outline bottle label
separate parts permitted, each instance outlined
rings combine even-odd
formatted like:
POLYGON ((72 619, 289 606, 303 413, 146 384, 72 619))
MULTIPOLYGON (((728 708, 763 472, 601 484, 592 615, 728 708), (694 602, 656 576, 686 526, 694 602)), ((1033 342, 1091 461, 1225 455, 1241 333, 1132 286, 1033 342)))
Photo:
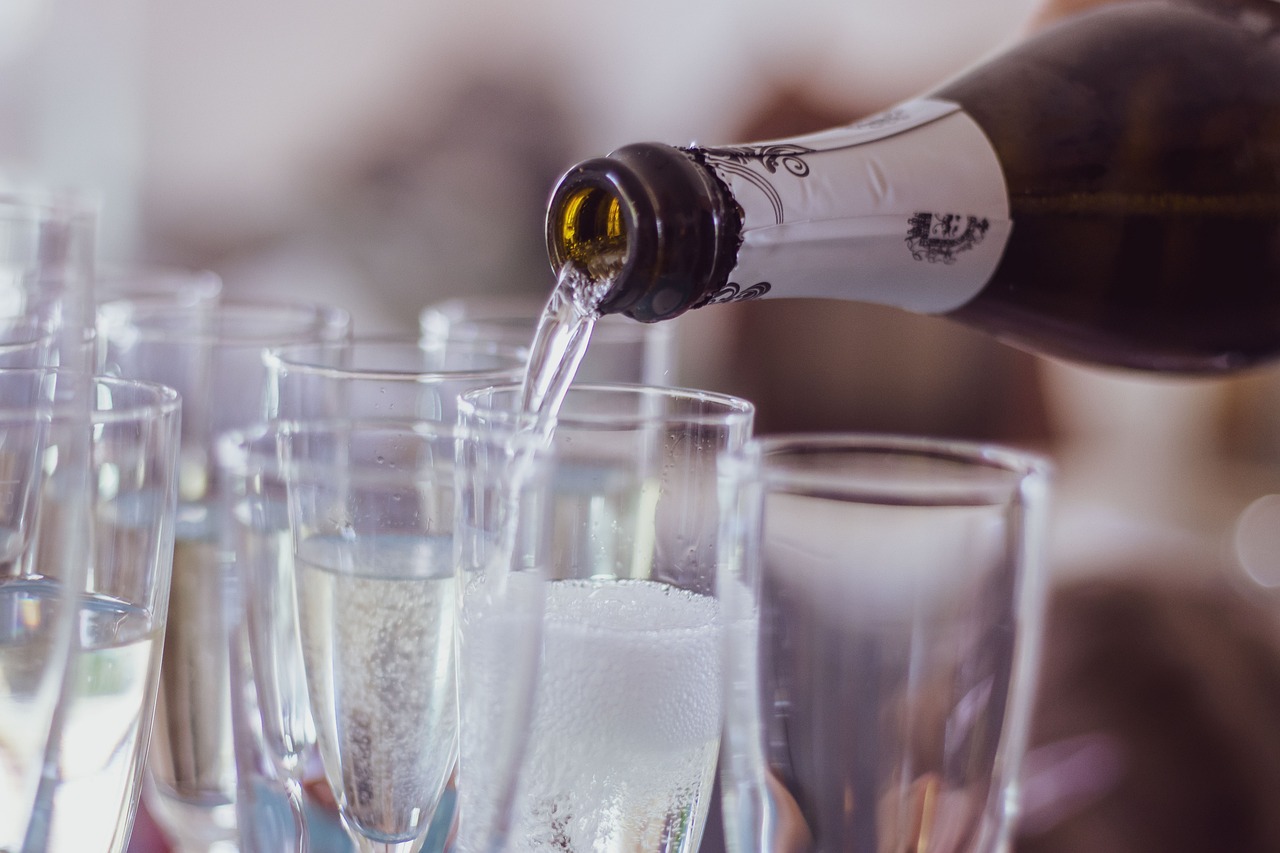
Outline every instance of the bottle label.
POLYGON ((740 147, 693 149, 730 189, 743 212, 743 241, 728 284, 710 300, 714 303, 768 296, 841 298, 895 305, 919 313, 943 313, 959 307, 978 293, 994 273, 1011 230, 1006 184, 996 154, 980 127, 954 102, 919 98, 848 126, 800 137, 740 147))

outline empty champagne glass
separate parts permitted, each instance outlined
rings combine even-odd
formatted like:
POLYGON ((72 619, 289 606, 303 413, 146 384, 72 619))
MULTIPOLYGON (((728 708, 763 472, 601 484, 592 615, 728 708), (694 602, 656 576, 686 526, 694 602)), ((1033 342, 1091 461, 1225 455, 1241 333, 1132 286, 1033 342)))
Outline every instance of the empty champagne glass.
POLYGON ((454 634, 457 622, 456 549, 461 547, 455 502, 461 471, 458 460, 460 437, 455 425, 385 420, 300 424, 288 435, 284 456, 296 577, 296 598, 306 681, 324 768, 345 825, 359 851, 415 851, 422 845, 456 758, 457 695, 454 674, 454 634))
POLYGON ((732 853, 812 851, 956 853, 992 853, 1008 849, 1030 713, 1042 613, 1042 563, 1046 463, 1034 456, 984 445, 882 436, 800 435, 757 438, 745 452, 724 458, 726 498, 740 507, 727 515, 731 545, 719 583, 729 629, 727 714, 722 776, 726 838, 732 853))
MULTIPOLYGON (((465 851, 627 850, 690 853, 699 848, 720 741, 722 697, 721 617, 715 590, 722 506, 717 491, 716 456, 743 445, 750 433, 754 409, 746 401, 707 392, 638 386, 576 385, 569 388, 551 433, 553 459, 548 488, 548 568, 540 659, 532 701, 523 706, 494 702, 472 677, 485 671, 462 660, 460 669, 461 747, 458 782, 459 803, 458 848, 465 851), (484 777, 495 764, 485 756, 487 729, 514 714, 525 714, 523 757, 509 818, 487 799, 502 791, 502 780, 484 777), (508 830, 494 834, 492 824, 506 822, 508 830)), ((518 385, 464 393, 459 413, 464 426, 495 431, 523 426, 518 385)), ((464 621, 459 639, 466 650, 469 625, 464 621)))
POLYGON ((320 305, 241 300, 223 302, 197 309, 160 300, 128 299, 103 303, 97 315, 106 368, 124 376, 158 380, 179 389, 184 399, 178 518, 170 608, 149 768, 148 809, 166 833, 181 850, 235 849, 238 776, 233 731, 233 694, 250 686, 231 678, 241 652, 240 600, 235 587, 234 552, 228 548, 225 484, 214 461, 214 437, 226 431, 260 422, 265 416, 265 370, 261 357, 267 348, 294 342, 343 340, 351 333, 347 313, 320 305))
POLYGON ((236 728, 239 774, 261 776, 258 780, 241 780, 240 792, 268 783, 278 787, 287 798, 292 820, 271 820, 270 796, 254 796, 256 810, 263 813, 251 826, 242 818, 239 829, 241 850, 306 850, 310 847, 302 787, 306 762, 315 743, 315 730, 306 696, 294 584, 294 572, 282 462, 285 442, 293 424, 275 422, 225 432, 217 442, 217 461, 225 487, 227 530, 240 590, 248 674, 253 686, 251 707, 241 708, 244 718, 236 728))
MULTIPOLYGON (((676 322, 644 324, 619 315, 607 315, 595 322, 590 346, 578 367, 574 380, 580 383, 626 383, 656 385, 671 385, 670 373, 676 362, 676 322)), ((447 299, 426 307, 420 314, 419 322, 422 341, 428 344, 463 341, 481 341, 528 348, 547 302, 547 293, 537 296, 475 296, 447 299)))
POLYGON ((55 335, 60 366, 83 371, 89 367, 84 333, 93 328, 93 263, 97 216, 93 205, 87 198, 71 191, 15 190, 0 188, 0 316, 38 317, 55 335))
MULTIPOLYGON (((56 642, 57 606, 70 589, 73 629, 68 674, 59 691, 36 812, 20 848, 35 851, 124 851, 130 834, 154 704, 168 596, 173 543, 180 402, 175 391, 164 386, 104 378, 94 380, 87 421, 77 382, 59 392, 57 385, 67 376, 50 370, 0 370, 0 439, 8 470, 26 494, 27 529, 10 544, 22 543, 19 560, 27 567, 0 582, 0 661, 9 689, 0 701, 0 727, 16 746, 32 740, 23 731, 42 722, 27 717, 22 685, 46 667, 46 655, 56 642), (88 566, 71 571, 68 550, 80 544, 63 536, 63 514, 79 517, 88 505, 88 566), (77 457, 59 451, 85 443, 89 449, 90 475, 85 495, 83 478, 58 469, 77 457), (33 418, 31 409, 14 405, 38 386, 53 388, 52 404, 33 418)), ((9 791, 4 812, 8 814, 16 799, 9 791)))

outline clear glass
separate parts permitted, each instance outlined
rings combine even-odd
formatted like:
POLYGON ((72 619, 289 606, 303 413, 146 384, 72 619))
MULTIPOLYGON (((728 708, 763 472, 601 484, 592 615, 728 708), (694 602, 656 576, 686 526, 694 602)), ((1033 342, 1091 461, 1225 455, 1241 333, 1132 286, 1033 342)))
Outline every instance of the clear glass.
POLYGON ((263 762, 256 762, 252 742, 237 744, 244 759, 238 761, 240 774, 259 776, 258 785, 273 784, 287 800, 291 820, 271 820, 268 795, 254 798, 264 815, 251 826, 240 825, 241 851, 304 851, 310 847, 303 795, 306 765, 315 744, 315 729, 306 695, 294 584, 294 571, 282 461, 292 424, 276 423, 227 432, 218 439, 217 459, 224 488, 227 547, 236 566, 248 658, 246 680, 252 680, 256 709, 245 708, 245 725, 235 727, 238 741, 250 730, 261 739, 263 762))
MULTIPOLYGON (((709 801, 721 734, 721 622, 716 591, 722 506, 717 492, 716 459, 720 453, 741 448, 750 435, 754 409, 743 400, 699 391, 633 386, 582 385, 569 388, 553 430, 546 553, 549 560, 539 664, 532 702, 496 701, 483 676, 487 668, 467 660, 471 620, 462 620, 459 677, 461 719, 458 848, 465 851, 617 850, 690 853, 698 849, 709 801), (513 808, 505 810, 502 779, 485 778, 490 767, 488 731, 496 723, 508 729, 514 714, 525 737, 513 808)), ((516 413, 518 385, 464 393, 459 416, 465 426, 493 431, 523 427, 527 417, 516 413)))
POLYGON ((183 851, 234 849, 238 782, 233 726, 243 715, 243 703, 254 699, 241 662, 244 658, 234 563, 228 560, 224 546, 228 523, 223 492, 227 487, 213 461, 215 435, 263 421, 266 408, 266 374, 262 354, 267 348, 297 342, 343 341, 350 335, 350 320, 345 312, 319 305, 270 302, 228 301, 200 309, 140 299, 116 301, 100 306, 98 331, 106 368, 123 376, 158 380, 178 389, 183 398, 179 507, 170 608, 150 762, 147 807, 168 837, 183 851))
MULTIPOLYGON (((595 325, 590 346, 578 369, 575 382, 584 383, 627 383, 669 386, 676 361, 676 325, 672 323, 644 324, 619 315, 602 317, 595 325)), ((422 311, 419 318, 422 341, 429 343, 456 341, 485 341, 529 348, 550 292, 542 296, 497 296, 452 298, 429 306, 422 311)))
MULTIPOLYGON (((456 421, 457 397, 461 392, 498 383, 519 381, 527 358, 527 348, 483 341, 453 341, 430 344, 413 339, 379 337, 329 343, 297 344, 271 349, 264 356, 267 373, 268 415, 275 419, 309 421, 335 418, 369 418, 410 419, 452 424, 456 421)), ((453 791, 449 791, 437 813, 437 834, 447 834, 452 814, 453 791)), ((250 642, 251 666, 258 666, 257 653, 268 648, 264 643, 250 642)), ((277 665, 263 660, 260 665, 269 672, 277 665)), ((267 729, 276 724, 264 720, 267 729)), ((259 710, 268 712, 266 703, 259 710)))
MULTIPOLYGON (((287 431, 282 450, 292 538, 297 613, 305 678, 325 773, 336 797, 342 819, 359 851, 414 851, 421 846, 454 768, 457 749, 457 693, 454 673, 458 599, 457 550, 463 548, 455 505, 461 480, 472 471, 489 474, 502 469, 476 463, 454 425, 383 420, 301 424, 287 431)), ((469 493, 482 501, 489 492, 472 489, 469 493)))
POLYGON ((67 375, 47 370, 0 370, 0 444, 22 501, 5 501, 6 574, 0 581, 0 668, 5 686, 0 692, 3 768, 5 850, 123 852, 128 842, 141 787, 142 766, 153 714, 168 599, 175 518, 179 399, 174 390, 157 385, 102 378, 95 380, 87 423, 79 382, 57 389, 67 375), (44 765, 34 817, 21 843, 12 842, 11 804, 22 800, 12 769, 38 756, 44 765), (57 612, 72 599, 71 661, 64 680, 51 695, 44 677, 57 642, 57 612), (45 705, 55 695, 51 741, 34 757, 22 748, 39 740, 31 730, 49 719, 34 711, 45 705), (80 472, 66 467, 77 455, 60 451, 88 442, 90 466, 87 495, 80 472), (84 519, 87 499, 89 529, 84 539, 67 538, 65 518, 84 519), (34 411, 16 401, 45 396, 51 387, 53 404, 34 411), (69 568, 84 541, 89 542, 87 568, 69 568))
POLYGON ((268 378, 268 412, 271 417, 286 420, 311 420, 337 417, 415 419, 453 424, 456 419, 457 397, 461 392, 500 383, 517 381, 523 373, 528 348, 482 341, 462 341, 431 344, 396 338, 368 338, 328 344, 298 344, 272 349, 265 356, 268 378))
POLYGON ((725 497, 740 507, 727 515, 732 546, 719 586, 728 621, 727 711, 722 769, 726 839, 730 851, 802 851, 992 853, 1009 849, 1042 627, 1044 522, 1048 466, 1035 456, 988 446, 897 437, 797 435, 765 437, 723 461, 725 497))
MULTIPOLYGON (((30 546, 36 520, 33 510, 53 488, 52 480, 35 475, 31 453, 48 435, 27 436, 25 427, 16 427, 16 437, 6 439, 0 451, 6 461, 3 527, 6 531, 1 574, 6 580, 32 573, 62 577, 63 599, 41 605, 38 641, 23 658, 25 675, 5 686, 6 713, 20 712, 22 726, 13 728, 3 747, 6 775, 0 795, 0 851, 20 848, 36 807, 47 811, 50 785, 39 777, 44 749, 57 743, 57 696, 68 683, 68 663, 73 657, 74 601, 87 565, 88 434, 86 430, 60 442, 59 493, 67 497, 60 515, 39 521, 46 528, 59 527, 63 544, 57 566, 31 563, 30 546)), ((4 410, 26 417, 38 410, 48 414, 56 390, 59 406, 79 409, 87 426, 89 408, 88 357, 83 345, 91 322, 91 282, 96 216, 91 204, 74 194, 13 190, 0 188, 0 316, 7 318, 0 361, 10 368, 55 362, 67 369, 55 382, 27 382, 23 389, 2 397, 4 410)), ((39 837, 45 830, 36 826, 32 831, 39 837)))
POLYGON ((65 368, 84 370, 90 365, 77 359, 88 352, 83 347, 85 331, 93 328, 93 263, 97 216, 92 203, 74 192, 33 191, 10 191, 0 187, 0 317, 37 317, 56 335, 59 363, 65 368))

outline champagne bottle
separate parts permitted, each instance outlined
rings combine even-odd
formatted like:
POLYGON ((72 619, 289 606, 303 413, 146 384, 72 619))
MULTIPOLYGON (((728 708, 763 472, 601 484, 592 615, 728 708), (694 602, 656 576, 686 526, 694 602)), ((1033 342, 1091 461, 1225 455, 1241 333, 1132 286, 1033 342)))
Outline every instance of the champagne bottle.
POLYGON ((1029 350, 1074 360, 1148 370, 1207 373, 1247 367, 1280 355, 1280 4, 1272 0, 1141 0, 1096 8, 1068 18, 928 94, 846 127, 795 138, 740 146, 679 148, 653 143, 634 144, 575 166, 561 179, 548 204, 547 243, 553 266, 574 261, 609 288, 601 310, 652 323, 707 304, 762 297, 818 297, 877 302, 955 318, 1029 350))

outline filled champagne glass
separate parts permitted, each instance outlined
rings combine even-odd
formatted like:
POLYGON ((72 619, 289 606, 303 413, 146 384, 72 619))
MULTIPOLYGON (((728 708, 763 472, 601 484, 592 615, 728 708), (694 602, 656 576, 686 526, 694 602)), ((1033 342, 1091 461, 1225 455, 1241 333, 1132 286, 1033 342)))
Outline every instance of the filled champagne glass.
MULTIPOLYGON (((529 851, 612 849, 674 853, 696 852, 702 833, 719 751, 722 701, 721 607, 715 591, 722 506, 717 495, 715 459, 723 451, 740 448, 749 436, 754 409, 744 400, 700 391, 639 386, 571 385, 548 432, 554 459, 544 500, 548 501, 548 570, 536 682, 527 708, 526 734, 511 808, 505 813, 491 799, 504 780, 485 777, 496 764, 485 756, 490 720, 508 724, 512 703, 495 702, 483 681, 484 667, 468 665, 471 621, 461 624, 460 702, 462 733, 459 766, 458 849, 529 851)), ((527 430, 533 418, 521 409, 522 387, 504 386, 463 394, 459 416, 464 425, 491 430, 527 430)))
MULTIPOLYGON (((280 459, 286 437, 295 424, 336 418, 418 420, 452 424, 456 417, 456 399, 459 392, 519 378, 525 364, 524 348, 482 341, 456 341, 428 344, 409 338, 377 337, 325 342, 297 343, 269 349, 264 354, 268 423, 224 435, 218 453, 235 506, 229 513, 244 599, 248 665, 257 696, 256 708, 250 709, 261 731, 263 760, 254 768, 251 742, 241 751, 251 759, 241 773, 259 776, 258 782, 284 789, 294 810, 292 845, 301 845, 309 827, 297 788, 315 775, 314 734, 302 671, 292 552, 286 546, 289 532, 280 459)), ((437 823, 441 834, 447 833, 452 810, 441 808, 437 823)), ((284 842, 264 839, 257 844, 273 852, 284 842)), ((251 740, 258 739, 254 725, 237 730, 251 740)), ((268 823, 259 834, 286 830, 268 823)), ((241 847, 253 844, 242 830, 241 847)))
MULTIPOLYGON (((458 609, 457 553, 465 536, 456 507, 461 481, 481 468, 465 461, 463 437, 453 424, 380 420, 301 423, 288 432, 282 453, 289 509, 299 633, 308 694, 323 766, 344 824, 358 850, 368 853, 403 853, 420 849, 454 768, 457 750, 457 697, 454 644, 458 609)), ((496 445, 494 452, 506 454, 506 445, 496 445)), ((469 492, 486 501, 485 491, 469 492)))

